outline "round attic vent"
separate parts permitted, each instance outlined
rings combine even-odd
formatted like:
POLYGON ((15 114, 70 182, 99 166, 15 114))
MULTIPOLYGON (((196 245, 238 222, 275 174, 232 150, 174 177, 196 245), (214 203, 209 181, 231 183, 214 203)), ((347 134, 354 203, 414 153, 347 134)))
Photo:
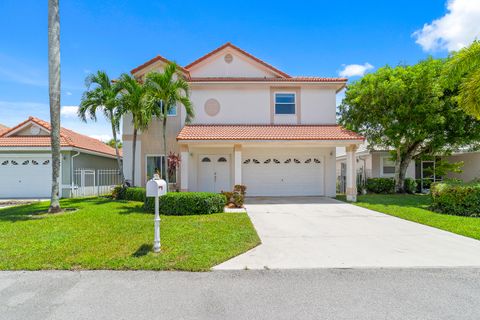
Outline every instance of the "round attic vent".
POLYGON ((205 103, 204 107, 206 114, 210 116, 214 116, 218 114, 220 110, 220 103, 215 99, 208 99, 205 103))
POLYGON ((229 64, 230 63, 233 61, 233 56, 229 53, 225 55, 224 58, 225 62, 229 64))
POLYGON ((38 135, 40 132, 40 128, 38 126, 32 125, 30 128, 30 134, 33 135, 38 135))

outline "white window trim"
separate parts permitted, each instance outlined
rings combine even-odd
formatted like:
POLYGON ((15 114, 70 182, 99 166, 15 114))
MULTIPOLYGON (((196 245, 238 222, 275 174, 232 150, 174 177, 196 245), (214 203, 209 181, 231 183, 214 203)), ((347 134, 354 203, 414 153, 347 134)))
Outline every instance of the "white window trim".
POLYGON ((178 107, 179 106, 175 105, 175 114, 168 114, 168 111, 167 113, 167 117, 174 117, 178 115, 178 107))
POLYGON ((394 177, 395 175, 395 173, 384 173, 384 162, 386 158, 388 161, 392 161, 390 156, 382 156, 380 159, 380 168, 381 168, 380 172, 382 177, 394 177))
MULTIPOLYGON (((297 105, 296 92, 280 91, 275 91, 274 94, 274 115, 277 117, 289 117, 297 115, 297 105), (277 106, 276 98, 277 94, 293 94, 294 98, 294 102, 295 112, 292 114, 277 114, 276 111, 276 104, 277 106)), ((282 104, 281 102, 280 104, 282 104)))
MULTIPOLYGON (((147 160, 148 162, 148 157, 163 157, 166 155, 162 154, 145 154, 145 178, 149 177, 148 176, 148 165, 147 160)), ((177 166, 175 174, 175 183, 178 183, 178 173, 179 169, 177 166)), ((164 163, 163 160, 161 163, 163 167, 164 163)), ((166 169, 166 174, 168 174, 167 170, 166 169)), ((172 183, 171 181, 168 182, 172 183)))

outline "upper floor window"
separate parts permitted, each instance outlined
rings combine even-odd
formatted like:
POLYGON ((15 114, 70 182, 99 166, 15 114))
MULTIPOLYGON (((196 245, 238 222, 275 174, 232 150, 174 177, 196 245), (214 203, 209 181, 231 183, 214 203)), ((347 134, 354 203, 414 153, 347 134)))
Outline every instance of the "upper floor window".
POLYGON ((275 93, 275 114, 278 115, 291 115, 295 114, 296 110, 295 103, 295 93, 275 93))
POLYGON ((173 106, 168 110, 167 115, 170 116, 176 116, 177 114, 177 106, 175 106, 177 105, 173 106))

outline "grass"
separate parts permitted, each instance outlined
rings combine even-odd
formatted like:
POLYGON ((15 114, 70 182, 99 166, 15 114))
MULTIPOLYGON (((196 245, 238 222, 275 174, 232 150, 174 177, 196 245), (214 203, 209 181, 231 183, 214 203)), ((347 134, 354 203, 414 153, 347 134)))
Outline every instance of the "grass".
MULTIPOLYGON (((426 195, 359 195, 357 203, 352 203, 358 206, 370 209, 407 220, 419 223, 461 235, 480 240, 480 218, 456 216, 434 212, 429 210, 430 202, 430 196, 426 195)), ((345 196, 337 196, 339 200, 345 201, 345 196)))
POLYGON ((87 198, 85 199, 66 199, 61 201, 62 207, 75 208, 79 210, 55 215, 31 215, 48 208, 48 202, 34 204, 23 206, 0 209, 0 270, 27 270, 56 269, 75 270, 79 269, 154 270, 172 270, 203 271, 208 270, 213 266, 257 246, 261 242, 251 222, 245 213, 222 213, 207 215, 181 216, 161 216, 161 239, 162 251, 159 255, 152 252, 154 227, 152 214, 144 213, 140 202, 116 201, 99 198, 87 198))

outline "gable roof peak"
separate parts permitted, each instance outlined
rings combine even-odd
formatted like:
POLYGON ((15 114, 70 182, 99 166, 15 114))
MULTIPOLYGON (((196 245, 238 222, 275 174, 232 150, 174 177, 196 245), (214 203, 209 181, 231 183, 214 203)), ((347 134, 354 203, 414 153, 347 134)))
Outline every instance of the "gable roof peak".
POLYGON ((201 57, 189 64, 184 67, 188 70, 191 68, 226 48, 229 47, 244 55, 270 70, 281 77, 286 78, 291 78, 291 76, 284 72, 276 68, 262 60, 256 57, 242 49, 236 46, 230 42, 226 42, 226 43, 217 48, 201 57))

